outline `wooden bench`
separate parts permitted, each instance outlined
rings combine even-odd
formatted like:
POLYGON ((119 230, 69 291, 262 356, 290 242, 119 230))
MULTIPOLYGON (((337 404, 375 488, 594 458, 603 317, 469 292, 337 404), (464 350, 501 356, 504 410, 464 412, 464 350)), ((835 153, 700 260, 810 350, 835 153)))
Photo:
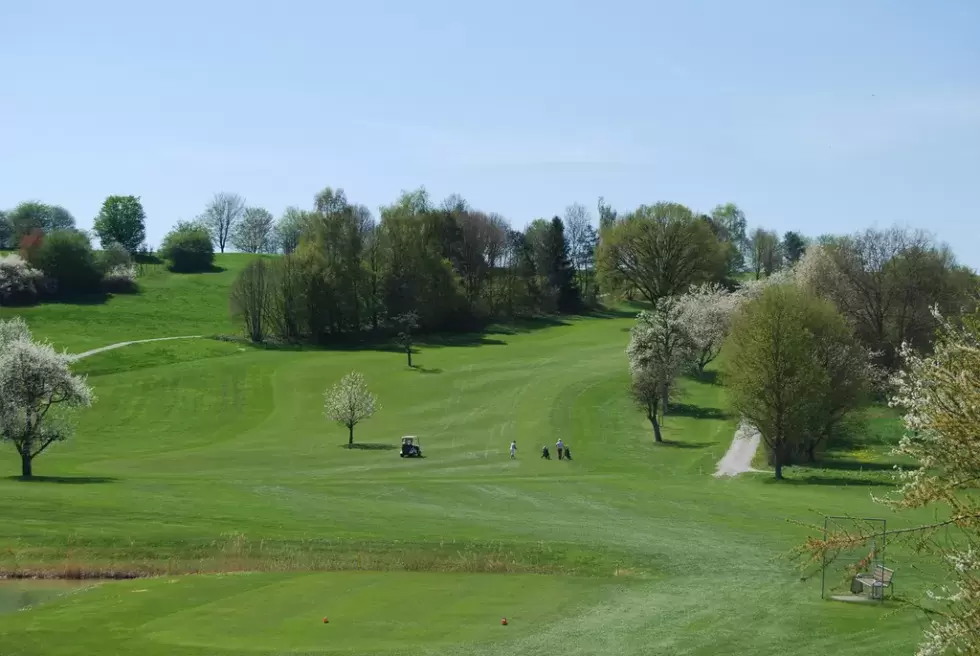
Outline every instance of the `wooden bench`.
POLYGON ((862 584, 864 591, 869 593, 870 598, 875 599, 883 599, 885 589, 891 587, 894 570, 885 567, 881 565, 875 565, 870 573, 865 573, 859 574, 855 579, 862 584))

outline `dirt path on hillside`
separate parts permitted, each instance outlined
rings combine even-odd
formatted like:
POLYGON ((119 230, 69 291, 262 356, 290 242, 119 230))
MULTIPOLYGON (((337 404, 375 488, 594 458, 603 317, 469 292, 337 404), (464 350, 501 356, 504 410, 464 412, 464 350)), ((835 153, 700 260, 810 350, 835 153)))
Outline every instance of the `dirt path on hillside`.
POLYGON ((726 454, 718 463, 714 477, 734 476, 748 472, 761 471, 752 468, 751 464, 761 441, 761 435, 755 427, 743 421, 737 429, 733 440, 726 454))
POLYGON ((121 342, 83 352, 78 354, 70 354, 71 361, 77 360, 107 351, 130 345, 137 344, 164 341, 201 338, 203 336, 196 335, 194 336, 183 336, 158 338, 139 340, 121 342))

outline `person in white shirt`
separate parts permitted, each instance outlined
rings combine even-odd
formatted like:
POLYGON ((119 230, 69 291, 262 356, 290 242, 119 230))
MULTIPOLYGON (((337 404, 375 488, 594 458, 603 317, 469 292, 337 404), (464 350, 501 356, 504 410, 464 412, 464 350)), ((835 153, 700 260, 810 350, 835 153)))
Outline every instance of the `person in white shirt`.
POLYGON ((516 441, 512 441, 510 447, 510 455, 511 459, 515 459, 516 457, 516 452, 517 448, 516 445, 516 441))
POLYGON ((561 438, 559 438, 556 444, 556 448, 558 453, 559 460, 563 460, 563 446, 564 448, 563 442, 561 438))

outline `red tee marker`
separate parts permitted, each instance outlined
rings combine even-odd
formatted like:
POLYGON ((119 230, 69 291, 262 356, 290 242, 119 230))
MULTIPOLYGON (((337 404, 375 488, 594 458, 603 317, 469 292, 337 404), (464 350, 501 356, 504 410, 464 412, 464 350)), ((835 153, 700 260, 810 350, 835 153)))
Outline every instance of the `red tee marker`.
POLYGON ((505 617, 501 619, 501 625, 508 625, 508 622, 506 618, 505 617))
POLYGON ((327 617, 325 617, 324 616, 323 621, 324 624, 329 623, 329 621, 327 617))

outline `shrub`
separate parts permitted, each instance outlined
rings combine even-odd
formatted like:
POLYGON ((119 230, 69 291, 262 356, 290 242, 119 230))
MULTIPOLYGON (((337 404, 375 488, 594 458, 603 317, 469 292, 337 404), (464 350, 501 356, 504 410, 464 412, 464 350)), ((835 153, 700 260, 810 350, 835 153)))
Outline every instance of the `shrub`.
POLYGON ((132 266, 133 258, 126 248, 122 245, 118 243, 109 243, 99 254, 99 262, 103 271, 107 273, 118 267, 132 266))
POLYGON ((136 266, 132 264, 119 264, 107 270, 102 279, 102 290, 108 293, 134 293, 138 291, 136 266))
POLYGON ((0 303, 7 305, 29 305, 36 302, 40 292, 43 291, 43 274, 29 265, 26 261, 16 254, 12 254, 6 257, 0 258, 0 303))
POLYGON ((210 234, 205 228, 194 224, 180 223, 164 238, 160 254, 168 263, 171 271, 187 273, 207 271, 212 270, 213 264, 214 252, 210 234))
POLYGON ((32 256, 30 263, 43 271, 45 275, 54 282, 58 295, 99 292, 102 273, 87 235, 73 230, 59 230, 46 235, 32 256))

